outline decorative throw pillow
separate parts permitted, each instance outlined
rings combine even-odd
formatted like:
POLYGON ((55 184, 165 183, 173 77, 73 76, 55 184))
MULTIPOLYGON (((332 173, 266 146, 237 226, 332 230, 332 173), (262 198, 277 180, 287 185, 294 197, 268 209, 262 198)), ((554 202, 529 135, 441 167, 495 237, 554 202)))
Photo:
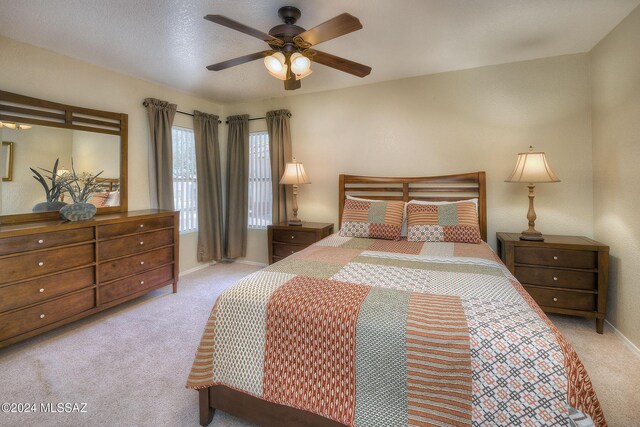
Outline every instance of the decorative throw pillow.
POLYGON ((456 203, 435 204, 415 203, 407 204, 407 241, 446 242, 480 243, 481 239, 476 206, 474 202, 454 202, 456 203))
POLYGON ((94 193, 91 197, 88 202, 99 208, 100 207, 105 207, 105 204, 109 194, 108 192, 101 192, 97 193, 94 193))
POLYGON ((401 235, 404 205, 403 201, 382 201, 347 199, 345 202, 340 233, 344 237, 359 237, 392 240, 400 240, 401 235))

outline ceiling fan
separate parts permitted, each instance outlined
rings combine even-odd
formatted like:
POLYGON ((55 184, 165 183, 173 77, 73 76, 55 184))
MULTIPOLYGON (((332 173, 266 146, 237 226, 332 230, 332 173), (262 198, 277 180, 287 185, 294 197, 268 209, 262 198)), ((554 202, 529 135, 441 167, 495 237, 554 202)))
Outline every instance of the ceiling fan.
POLYGON ((206 15, 204 19, 263 40, 269 45, 270 49, 210 65, 207 69, 213 71, 218 71, 262 58, 271 75, 284 81, 285 90, 294 90, 301 87, 300 80, 311 73, 311 61, 360 77, 366 77, 371 71, 371 67, 313 49, 312 46, 347 34, 361 29, 362 25, 358 18, 346 13, 337 16, 307 31, 295 24, 302 14, 298 8, 291 6, 285 6, 278 9, 278 16, 285 22, 270 29, 268 34, 221 15, 206 15))

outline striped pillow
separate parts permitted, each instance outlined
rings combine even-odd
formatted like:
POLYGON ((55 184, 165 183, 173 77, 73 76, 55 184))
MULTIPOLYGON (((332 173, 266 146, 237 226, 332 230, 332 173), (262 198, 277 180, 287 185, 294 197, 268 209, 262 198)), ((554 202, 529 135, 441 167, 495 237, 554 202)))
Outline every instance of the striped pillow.
POLYGON ((407 204, 407 241, 480 243, 481 239, 476 206, 473 202, 458 202, 442 204, 407 204))
POLYGON ((356 237, 371 238, 391 240, 400 240, 401 236, 404 206, 404 202, 400 201, 383 201, 347 199, 345 202, 340 233, 344 237, 356 237))

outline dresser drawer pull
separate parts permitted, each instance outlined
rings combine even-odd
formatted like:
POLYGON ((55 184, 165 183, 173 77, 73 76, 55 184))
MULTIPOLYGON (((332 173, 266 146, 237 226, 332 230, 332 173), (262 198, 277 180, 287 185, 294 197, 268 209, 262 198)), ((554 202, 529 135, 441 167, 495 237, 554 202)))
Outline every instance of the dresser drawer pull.
POLYGON ((39 244, 43 244, 44 242, 44 240, 43 239, 39 239, 37 243, 39 244))
POLYGON ((139 242, 140 245, 144 245, 144 242, 142 241, 139 242))
POLYGON ((40 318, 41 319, 45 318, 45 314, 42 314, 39 316, 40 318))
POLYGON ((145 262, 144 261, 140 261, 140 265, 144 265, 145 262))
POLYGON ((294 239, 295 237, 295 235, 291 235, 291 239, 294 239))
POLYGON ((293 250, 292 249, 291 254, 294 254, 296 252, 293 250))
POLYGON ((558 279, 558 278, 554 276, 553 279, 555 281, 559 280, 558 279))
POLYGON ((39 291, 41 293, 42 293, 46 290, 44 288, 40 288, 39 291))
POLYGON ((553 256, 554 261, 555 260, 558 260, 558 257, 557 256, 553 256))
POLYGON ((39 263, 38 261, 38 266, 44 266, 44 262, 40 261, 39 263))
POLYGON ((145 282, 144 281, 140 281, 140 285, 144 285, 145 282))
POLYGON ((557 297, 553 297, 553 301, 556 302, 558 301, 558 298, 557 297))

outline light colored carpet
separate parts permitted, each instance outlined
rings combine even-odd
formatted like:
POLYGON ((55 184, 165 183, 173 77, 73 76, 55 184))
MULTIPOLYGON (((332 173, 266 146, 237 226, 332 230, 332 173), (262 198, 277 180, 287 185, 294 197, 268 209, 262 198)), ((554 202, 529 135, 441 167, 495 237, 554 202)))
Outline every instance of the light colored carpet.
MULTIPOLYGON (((171 294, 168 287, 126 304, 0 351, 0 402, 63 403, 85 402, 87 413, 77 414, 52 413, 0 414, 0 425, 84 426, 89 425, 130 426, 198 426, 197 393, 184 386, 205 323, 216 298, 222 290, 258 268, 237 263, 218 265, 201 270, 182 279, 177 294, 171 294)), ((575 347, 590 373, 610 426, 635 426, 640 413, 640 360, 607 328, 603 336, 597 335, 592 321, 559 316, 551 318, 575 347)), ((244 422, 217 410, 212 426, 218 427, 250 426, 244 422)))

